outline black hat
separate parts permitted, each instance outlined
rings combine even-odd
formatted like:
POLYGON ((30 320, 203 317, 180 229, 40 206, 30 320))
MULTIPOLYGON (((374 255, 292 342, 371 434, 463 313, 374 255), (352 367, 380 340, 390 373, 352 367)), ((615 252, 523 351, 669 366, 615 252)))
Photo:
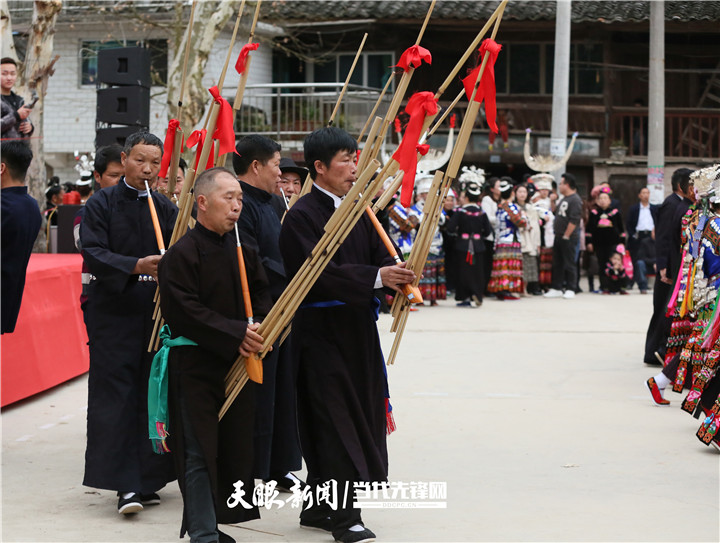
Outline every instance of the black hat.
POLYGON ((290 158, 281 158, 279 165, 281 172, 288 172, 295 173, 299 175, 303 181, 308 176, 309 170, 305 168, 298 166, 295 161, 290 158))

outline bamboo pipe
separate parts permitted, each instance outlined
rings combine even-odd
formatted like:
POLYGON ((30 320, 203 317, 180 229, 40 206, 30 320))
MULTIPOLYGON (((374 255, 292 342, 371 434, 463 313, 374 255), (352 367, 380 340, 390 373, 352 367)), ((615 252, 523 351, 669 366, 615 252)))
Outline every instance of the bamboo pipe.
MULTIPOLYGON (((348 234, 363 212, 363 208, 359 204, 345 214, 345 220, 335 231, 326 233, 319 241, 316 247, 287 287, 260 327, 258 331, 269 344, 286 328, 295 311, 324 268, 333 256, 342 241, 348 234), (268 331, 273 325, 275 330, 268 331), (343 233, 340 228, 346 229, 343 233)), ((226 393, 228 397, 220 416, 222 416, 246 381, 242 375, 246 372, 240 363, 241 356, 226 377, 226 393)), ((360 183, 364 184, 369 180, 378 164, 371 164, 372 170, 368 168, 361 176, 360 183)), ((367 205, 370 197, 367 192, 361 204, 367 205)), ((370 189, 377 189, 378 185, 376 181, 370 183, 370 189)), ((343 211, 339 207, 334 213, 339 214, 343 211)))
POLYGON ((361 42, 349 71, 342 89, 335 106, 330 117, 328 121, 327 126, 332 126, 335 117, 340 107, 343 98, 348 86, 358 60, 360 56, 365 43, 369 33, 365 33, 361 42))
POLYGON ((373 212, 376 213, 381 210, 385 208, 397 192, 402 184, 402 180, 404 176, 404 172, 400 171, 395 177, 391 184, 384 192, 381 196, 372 207, 373 212))
MULTIPOLYGON (((248 54, 246 61, 245 69, 240 79, 236 92, 235 100, 233 104, 233 109, 236 110, 240 109, 242 102, 249 72, 250 64, 252 59, 252 55, 248 54)), ((250 44, 254 38, 255 31, 259 16, 260 8, 262 2, 259 0, 257 2, 253 20, 251 26, 247 44, 250 44)))
MULTIPOLYGON (((236 246, 239 269, 240 278, 246 317, 249 325, 254 324, 252 305, 243 253, 240 241, 237 223, 235 223, 236 246)), ((263 380, 263 364, 256 352, 245 359, 246 370, 249 378, 258 384, 262 384, 263 380)))
MULTIPOLYGON (((361 140, 372 120, 386 92, 393 80, 393 78, 396 72, 392 72, 388 79, 375 104, 369 116, 359 135, 357 141, 360 145, 361 140)), ((368 135, 368 141, 371 141, 370 135, 368 135)))
MULTIPOLYGON (((345 218, 345 223, 334 232, 326 235, 319 241, 318 247, 306 261, 286 289, 258 331, 268 342, 272 341, 289 326, 289 322, 300 303, 304 298, 325 266, 332 258, 337 249, 359 218, 362 211, 359 203, 345 218), (272 322, 277 324, 272 331, 268 331, 267 325, 272 322), (345 227, 345 232, 340 231, 345 227), (299 284, 299 289, 295 287, 299 284)), ((233 397, 238 393, 230 394, 234 383, 243 383, 244 368, 236 362, 235 367, 237 371, 231 371, 226 379, 228 398, 233 397)), ((371 185, 371 189, 376 189, 377 185, 374 181, 371 185)), ((369 179, 371 171, 364 178, 369 179)), ((365 201, 369 198, 365 196, 365 201)))
MULTIPOLYGON (((361 151, 358 161, 357 167, 358 171, 362 171, 366 164, 372 151, 371 146, 366 144, 361 151)), ((369 132, 368 137, 368 143, 374 140, 381 125, 382 121, 381 117, 376 117, 369 132)))
POLYGON ((144 180, 145 185, 148 197, 148 203, 157 243, 159 251, 161 256, 165 254, 165 246, 161 229, 158 218, 157 213, 148 182, 147 180, 144 180))
POLYGON ((498 17, 501 10, 504 11, 504 7, 507 3, 508 0, 502 0, 501 4, 496 9, 477 35, 466 51, 452 70, 444 82, 439 88, 435 95, 435 99, 438 100, 442 95, 450 84, 454 81, 457 74, 473 52, 477 49, 485 34, 498 17))
POLYGON ((187 70, 189 59, 191 37, 197 0, 193 0, 186 35, 186 42, 181 79, 180 92, 180 97, 177 105, 178 109, 177 114, 178 121, 181 127, 181 120, 183 102, 186 82, 187 70))
MULTIPOLYGON (((371 207, 367 205, 366 212, 391 257, 395 260, 396 264, 400 264, 402 262, 392 242, 377 218, 371 207)), ((409 302, 415 304, 423 304, 423 298, 418 288, 410 284, 404 284, 400 286, 400 292, 405 295, 409 302)))

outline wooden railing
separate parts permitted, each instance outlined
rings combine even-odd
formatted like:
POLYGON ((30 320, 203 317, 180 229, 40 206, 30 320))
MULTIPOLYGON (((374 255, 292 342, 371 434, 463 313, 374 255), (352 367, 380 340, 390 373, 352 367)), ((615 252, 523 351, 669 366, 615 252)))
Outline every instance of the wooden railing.
MULTIPOLYGON (((720 109, 673 108, 665 110, 665 138, 664 151, 666 157, 717 159, 720 155, 720 109)), ((623 142, 628 148, 627 156, 647 156, 648 108, 614 108, 610 116, 610 129, 607 140, 607 146, 614 142, 623 142)))

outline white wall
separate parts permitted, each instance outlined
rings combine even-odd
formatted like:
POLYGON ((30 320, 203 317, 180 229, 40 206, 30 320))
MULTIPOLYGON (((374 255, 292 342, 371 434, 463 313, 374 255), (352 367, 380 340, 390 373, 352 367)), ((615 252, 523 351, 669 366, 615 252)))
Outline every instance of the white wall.
MULTIPOLYGON (((81 67, 80 52, 81 42, 108 39, 108 31, 97 24, 75 24, 72 29, 68 24, 57 24, 54 42, 54 53, 61 56, 55 65, 55 74, 50 78, 45 103, 44 127, 45 147, 48 163, 63 182, 77 180, 77 173, 74 169, 74 150, 85 154, 94 150, 96 105, 96 89, 94 85, 80 85, 80 73, 81 67)), ((162 87, 153 87, 151 93, 150 116, 150 131, 163 139, 168 121, 166 95, 162 87)), ((272 50, 266 42, 261 42, 260 48, 254 54, 247 84, 272 82, 272 50)), ((228 51, 231 33, 227 31, 217 41, 214 49, 210 56, 203 81, 207 88, 216 84, 228 51)), ((223 91, 225 98, 234 98, 239 78, 233 67, 241 48, 248 38, 239 34, 231 56, 223 91)), ((165 36, 151 32, 135 33, 126 30, 124 36, 127 40, 161 38, 165 36)))

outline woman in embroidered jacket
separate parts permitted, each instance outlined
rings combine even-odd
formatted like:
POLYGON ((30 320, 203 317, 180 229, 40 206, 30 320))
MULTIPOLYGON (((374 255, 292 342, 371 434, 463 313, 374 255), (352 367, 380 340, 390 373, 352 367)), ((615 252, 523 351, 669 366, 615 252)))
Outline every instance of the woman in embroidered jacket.
POLYGON ((524 288, 524 294, 541 294, 539 283, 538 252, 541 245, 541 237, 540 218, 539 213, 534 204, 529 202, 529 192, 526 184, 522 184, 515 187, 515 202, 519 209, 524 212, 527 218, 527 224, 519 229, 519 235, 521 244, 523 264, 522 263, 524 288))
POLYGON ((488 289, 489 293, 495 293, 500 300, 515 300, 519 298, 514 294, 523 292, 522 251, 518 233, 518 229, 527 225, 527 220, 520 208, 512 201, 513 188, 512 179, 504 176, 500 181, 501 200, 498 206, 497 215, 497 225, 495 231, 495 250, 492 271, 488 289))

